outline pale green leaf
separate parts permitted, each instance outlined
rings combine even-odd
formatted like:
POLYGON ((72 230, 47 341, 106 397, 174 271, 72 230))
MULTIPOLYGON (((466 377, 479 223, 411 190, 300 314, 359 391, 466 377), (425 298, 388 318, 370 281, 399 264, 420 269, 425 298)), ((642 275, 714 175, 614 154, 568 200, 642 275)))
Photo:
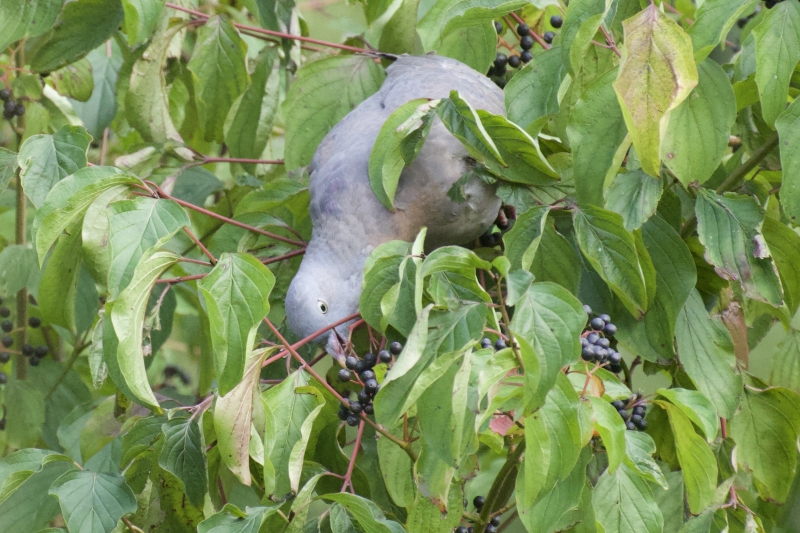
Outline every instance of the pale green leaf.
POLYGON ((245 368, 245 362, 253 346, 258 326, 269 311, 269 295, 275 283, 275 276, 257 258, 247 254, 224 254, 220 257, 216 266, 199 284, 205 300, 211 325, 211 335, 214 348, 214 363, 219 382, 219 394, 227 394, 241 381, 245 368))
POLYGON ((641 476, 644 479, 659 484, 662 488, 667 489, 668 485, 667 481, 661 469, 652 457, 656 450, 656 445, 652 438, 647 433, 635 431, 625 431, 626 450, 626 454, 623 460, 624 464, 641 476))
POLYGON ((134 46, 146 41, 151 37, 164 7, 164 3, 159 0, 122 0, 125 17, 124 22, 124 28, 127 35, 129 45, 134 46))
POLYGON ((511 263, 511 270, 520 269, 530 270, 545 228, 550 207, 544 206, 529 209, 519 216, 510 230, 503 235, 503 240, 505 247, 505 255, 511 263))
POLYGON ((800 219, 800 102, 795 100, 787 109, 780 114, 775 122, 775 127, 779 135, 780 162, 783 172, 781 186, 780 203, 792 223, 796 225, 800 219))
POLYGON ((660 172, 661 124, 669 111, 676 108, 689 94, 698 82, 698 75, 689 38, 679 25, 666 15, 653 3, 639 14, 623 22, 625 37, 625 46, 617 80, 613 84, 621 105, 626 123, 644 171, 658 178, 660 172))
POLYGON ((57 497, 67 526, 72 533, 110 533, 116 526, 119 519, 123 516, 136 511, 137 506, 134 494, 122 475, 84 471, 71 471, 58 478, 50 487, 49 493, 57 497))
POLYGON ((397 523, 386 519, 380 508, 371 501, 356 495, 344 493, 328 494, 319 497, 323 499, 336 502, 342 505, 365 530, 371 533, 402 533, 405 531, 401 525, 397 523))
MULTIPOLYGON (((785 302, 790 315, 794 315, 800 305, 800 264, 797 263, 796 259, 800 253, 800 236, 791 228, 769 217, 765 217, 762 229, 763 236, 769 248, 778 271, 784 294, 785 302)), ((782 179, 784 185, 788 176, 785 172, 782 179)))
POLYGON ((625 230, 633 231, 641 227, 655 212, 663 190, 663 181, 658 178, 654 178, 640 169, 617 174, 609 188, 605 190, 606 208, 621 215, 623 218, 625 230))
POLYGON ((85 103, 76 101, 71 102, 75 112, 82 122, 89 133, 96 139, 102 138, 104 129, 109 125, 116 115, 117 110, 116 89, 117 77, 122 65, 121 53, 112 45, 112 54, 110 58, 103 47, 94 50, 87 55, 87 60, 92 64, 93 89, 91 97, 85 103))
POLYGON ((716 413, 713 404, 700 392, 677 387, 667 389, 658 389, 657 393, 667 399, 673 404, 697 426, 704 434, 708 442, 714 442, 719 431, 719 418, 716 413))
POLYGON ((479 21, 492 21, 527 4, 527 0, 437 0, 428 10, 419 22, 417 28, 426 50, 434 49, 440 36, 445 35, 455 28, 471 25, 479 21))
POLYGON ((596 520, 602 531, 618 533, 661 533, 663 526, 663 515, 654 500, 652 492, 646 481, 623 464, 613 475, 607 469, 600 477, 592 493, 592 506, 596 520))
POLYGON ((0 49, 4 49, 21 38, 26 36, 33 37, 39 35, 51 28, 61 10, 64 0, 38 0, 21 3, 17 0, 2 0, 0 4, 0 49))
POLYGON ((617 470, 618 473, 627 468, 622 463, 626 455, 625 423, 615 408, 607 400, 593 396, 589 396, 594 414, 594 425, 595 429, 602 439, 608 456, 608 470, 613 473, 617 470))
POLYGON ((706 0, 696 9, 695 22, 687 31, 691 38, 695 52, 695 59, 699 62, 705 59, 714 48, 723 42, 737 20, 751 13, 757 0, 706 0))
POLYGON ((233 505, 229 503, 224 506, 222 510, 212 515, 198 525, 197 528, 198 533, 258 533, 262 525, 266 519, 277 511, 277 506, 267 507, 247 507, 247 513, 243 512, 233 505))
POLYGON ((471 104, 460 97, 457 91, 451 91, 449 99, 443 99, 437 108, 437 114, 450 133, 458 139, 476 160, 492 169, 496 169, 505 164, 497 148, 483 125, 477 112, 471 104))
POLYGON ((52 78, 57 85, 60 94, 70 97, 81 102, 85 102, 91 97, 94 86, 94 81, 92 73, 92 66, 89 60, 85 58, 59 69, 52 74, 52 78))
POLYGON ((558 91, 566 72, 562 59, 560 47, 556 46, 536 56, 510 80, 504 90, 506 111, 509 119, 525 130, 538 119, 558 112, 559 108, 558 99, 558 91))
POLYGON ((785 387, 797 393, 800 393, 800 331, 792 329, 783 341, 778 345, 773 357, 771 380, 772 385, 785 387))

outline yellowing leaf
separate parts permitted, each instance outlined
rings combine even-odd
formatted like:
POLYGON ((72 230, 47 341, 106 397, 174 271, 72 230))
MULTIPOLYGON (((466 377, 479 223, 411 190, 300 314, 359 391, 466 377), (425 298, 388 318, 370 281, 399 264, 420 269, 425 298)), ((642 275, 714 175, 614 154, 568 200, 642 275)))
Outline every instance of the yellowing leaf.
POLYGON ((660 167, 659 158, 662 123, 666 124, 667 113, 679 105, 698 83, 698 72, 694 61, 691 41, 687 34, 673 21, 662 13, 655 5, 651 4, 648 8, 623 23, 626 44, 618 77, 613 85, 622 108, 625 120, 644 171, 658 177, 660 167))

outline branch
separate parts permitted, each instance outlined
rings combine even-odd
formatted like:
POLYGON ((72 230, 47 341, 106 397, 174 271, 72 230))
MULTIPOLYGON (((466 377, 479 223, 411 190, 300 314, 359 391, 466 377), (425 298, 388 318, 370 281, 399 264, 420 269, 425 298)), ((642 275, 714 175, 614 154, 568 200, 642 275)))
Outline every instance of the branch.
POLYGON ((352 475, 355 465, 356 460, 361 443, 362 438, 365 425, 363 419, 359 425, 358 431, 350 461, 344 478, 344 482, 340 491, 340 492, 344 492, 349 485, 352 494, 355 494, 354 488, 352 482, 352 475))
MULTIPOLYGON (((539 43, 545 50, 550 50, 551 46, 543 40, 543 38, 531 29, 530 33, 531 37, 539 43)), ((511 16, 520 24, 524 23, 524 20, 515 13, 511 12, 511 16)), ((515 31, 510 23, 509 28, 510 26, 516 35, 516 29, 515 31)))
MULTIPOLYGON (((250 32, 260 34, 287 39, 295 40, 358 53, 373 53, 370 49, 359 48, 341 44, 329 42, 302 36, 260 28, 252 26, 236 23, 232 23, 236 28, 250 32)), ((207 14, 179 6, 175 4, 167 2, 166 6, 176 10, 188 13, 205 21, 210 17, 207 14)))

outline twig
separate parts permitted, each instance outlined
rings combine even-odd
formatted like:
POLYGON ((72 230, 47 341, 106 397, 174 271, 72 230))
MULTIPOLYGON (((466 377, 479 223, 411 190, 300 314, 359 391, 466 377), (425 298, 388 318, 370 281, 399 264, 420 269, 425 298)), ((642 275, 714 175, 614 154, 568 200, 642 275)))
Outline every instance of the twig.
MULTIPOLYGON (((356 318, 361 314, 357 312, 324 327, 305 337, 290 347, 293 349, 297 349, 310 342, 318 336, 340 325, 356 318)), ((288 350, 283 350, 275 356, 268 359, 262 364, 262 368, 267 365, 288 355, 288 350)))
MULTIPOLYGON (((236 28, 250 32, 260 34, 299 41, 359 53, 372 53, 371 49, 359 48, 341 44, 329 42, 302 36, 255 27, 237 23, 232 23, 236 28)), ((209 19, 209 15, 167 2, 166 6, 176 10, 185 12, 205 20, 209 19)))
POLYGON ((122 517, 122 521, 131 532, 136 533, 145 533, 143 530, 132 524, 128 518, 126 517, 122 517))
POLYGON ((523 439, 514 450, 510 451, 505 462, 498 473, 491 487, 487 493, 486 500, 480 514, 479 520, 475 522, 474 529, 475 533, 484 533, 485 528, 489 521, 494 509, 504 505, 505 501, 499 501, 503 498, 507 498, 511 494, 511 490, 504 490, 516 484, 517 470, 520 459, 525 450, 526 444, 523 439))
POLYGON ((183 227, 184 231, 190 238, 210 260, 211 264, 215 265, 217 261, 211 253, 193 233, 188 227, 183 227))
POLYGON ((257 159, 237 158, 215 157, 204 157, 204 159, 190 164, 190 166, 217 163, 233 163, 256 164, 284 165, 284 160, 263 160, 257 159))
POLYGON ((618 57, 622 57, 621 53, 616 46, 613 36, 609 33, 601 23, 600 28, 603 34, 610 49, 613 50, 618 57))
MULTIPOLYGON (((549 50, 551 47, 551 45, 545 42, 542 37, 532 30, 530 32, 531 37, 539 43, 545 50, 549 50)), ((520 24, 524 23, 524 20, 515 13, 511 12, 511 16, 520 24)), ((508 25, 510 26, 516 35, 517 32, 513 28, 511 24, 508 25)), ((509 22, 506 20, 507 24, 509 22)), ((518 38, 520 36, 517 34, 518 38)))
POLYGON ((352 475, 355 465, 356 460, 361 443, 362 438, 365 425, 363 419, 359 424, 359 426, 353 450, 347 470, 344 478, 344 482, 339 492, 344 492, 349 486, 352 494, 355 494, 354 488, 352 482, 352 475))
MULTIPOLYGON (((15 244, 25 246, 27 230, 26 224, 27 218, 27 202, 22 183, 21 171, 17 170, 15 226, 15 244)), ((22 287, 16 294, 17 324, 21 329, 18 336, 18 345, 21 349, 27 341, 27 327, 28 313, 27 306, 28 292, 26 287, 22 287)), ((27 375, 27 359, 20 354, 15 361, 16 378, 23 381, 27 375)), ((20 43, 16 57, 16 63, 19 68, 24 67, 25 59, 25 40, 20 43)), ((25 114, 17 118, 18 129, 24 132, 25 128, 25 114)), ((18 147, 22 142, 22 133, 17 131, 17 141, 18 147)))

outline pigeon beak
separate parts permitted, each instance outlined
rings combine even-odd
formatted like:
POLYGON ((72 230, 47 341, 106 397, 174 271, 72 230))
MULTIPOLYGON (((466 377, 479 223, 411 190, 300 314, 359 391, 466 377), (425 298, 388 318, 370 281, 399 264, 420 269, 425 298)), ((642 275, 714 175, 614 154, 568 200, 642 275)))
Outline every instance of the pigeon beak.
POLYGON ((346 355, 344 347, 347 341, 334 329, 329 333, 326 347, 326 351, 338 361, 342 366, 345 363, 346 355))

